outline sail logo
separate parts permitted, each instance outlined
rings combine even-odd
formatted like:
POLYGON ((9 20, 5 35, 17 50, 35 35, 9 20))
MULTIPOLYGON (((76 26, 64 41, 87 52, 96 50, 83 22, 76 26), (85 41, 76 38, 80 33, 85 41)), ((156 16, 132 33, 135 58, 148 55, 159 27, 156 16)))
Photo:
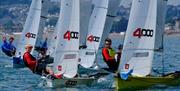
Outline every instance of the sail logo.
POLYGON ((94 52, 86 52, 85 55, 94 55, 96 53, 94 52))
POLYGON ((77 55, 75 54, 65 54, 64 57, 64 59, 76 59, 77 55))
POLYGON ((36 36, 37 35, 29 32, 25 34, 25 37, 30 38, 35 38, 36 36))
POLYGON ((68 86, 75 86, 77 83, 77 81, 73 80, 69 80, 64 83, 68 86))
POLYGON ((60 64, 58 67, 58 71, 61 71, 62 70, 62 66, 60 64))
POLYGON ((99 42, 100 38, 100 37, 95 36, 91 35, 86 39, 90 42, 94 42, 92 41, 99 42))
POLYGON ((141 38, 142 36, 145 37, 153 37, 153 33, 154 31, 150 29, 144 29, 138 28, 133 32, 133 36, 136 37, 141 38))
POLYGON ((64 39, 70 40, 71 39, 78 39, 78 37, 79 33, 77 32, 71 31, 67 31, 64 35, 64 39))
POLYGON ((54 39, 57 39, 57 36, 55 36, 54 39))
POLYGON ((129 69, 129 64, 125 64, 125 69, 129 69))

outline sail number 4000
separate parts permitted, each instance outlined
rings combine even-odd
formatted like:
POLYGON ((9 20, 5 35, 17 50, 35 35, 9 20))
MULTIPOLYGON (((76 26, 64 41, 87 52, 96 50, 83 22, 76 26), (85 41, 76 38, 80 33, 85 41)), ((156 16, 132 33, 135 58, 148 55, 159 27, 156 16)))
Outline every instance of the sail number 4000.
POLYGON ((25 37, 30 38, 35 38, 36 36, 36 34, 28 32, 28 33, 25 34, 25 37))
POLYGON ((140 38, 143 36, 149 37, 153 37, 153 30, 149 29, 144 29, 138 28, 133 32, 133 36, 140 38))
POLYGON ((64 39, 70 40, 71 39, 78 39, 78 35, 79 33, 78 32, 68 31, 64 34, 64 39))
POLYGON ((86 39, 91 42, 93 41, 98 42, 99 42, 100 38, 100 37, 95 36, 91 35, 86 39))

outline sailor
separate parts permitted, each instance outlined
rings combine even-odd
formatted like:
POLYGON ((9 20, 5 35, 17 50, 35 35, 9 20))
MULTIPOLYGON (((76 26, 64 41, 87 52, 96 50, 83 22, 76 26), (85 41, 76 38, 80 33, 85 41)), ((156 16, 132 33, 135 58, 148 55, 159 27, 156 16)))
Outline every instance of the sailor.
POLYGON ((41 50, 42 50, 46 53, 48 48, 47 45, 47 37, 43 43, 42 42, 41 50))
POLYGON ((34 73, 39 75, 43 75, 44 74, 49 75, 50 73, 50 75, 55 77, 56 78, 60 78, 59 74, 58 76, 54 75, 52 70, 50 69, 52 68, 48 68, 46 63, 41 61, 39 62, 40 61, 36 60, 37 59, 30 54, 32 50, 33 46, 29 44, 28 43, 25 47, 26 50, 23 56, 23 59, 26 66, 34 73))
POLYGON ((51 55, 47 55, 47 49, 48 51, 47 42, 47 37, 45 40, 41 45, 40 47, 39 45, 39 49, 36 50, 39 52, 39 61, 38 59, 39 62, 42 61, 46 62, 48 64, 53 63, 54 58, 52 57, 49 56, 51 55))
POLYGON ((48 48, 47 45, 47 37, 43 43, 41 41, 40 46, 36 46, 35 49, 36 51, 40 53, 42 51, 46 53, 48 48))
POLYGON ((14 37, 11 36, 9 39, 9 41, 8 43, 5 36, 3 36, 3 43, 2 47, 1 47, 3 52, 8 56, 11 57, 15 55, 16 49, 14 45, 13 46, 14 37))
POLYGON ((118 51, 116 52, 117 56, 116 54, 116 60, 118 64, 119 67, 121 57, 123 46, 121 43, 118 47, 118 51))
MULTIPOLYGON (((118 71, 119 61, 116 61, 115 57, 116 53, 114 49, 112 47, 111 49, 111 44, 112 42, 110 38, 107 38, 105 41, 105 46, 102 50, 102 53, 104 61, 108 66, 110 71, 114 73, 116 73, 117 69, 118 71)), ((118 59, 120 59, 119 57, 118 59)))

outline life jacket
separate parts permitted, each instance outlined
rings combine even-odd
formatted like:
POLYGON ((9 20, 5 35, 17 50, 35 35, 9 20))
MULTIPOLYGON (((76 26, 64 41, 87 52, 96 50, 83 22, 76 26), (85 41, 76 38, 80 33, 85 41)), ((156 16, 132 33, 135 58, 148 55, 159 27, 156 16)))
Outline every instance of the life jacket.
MULTIPOLYGON (((114 49, 110 48, 104 48, 102 49, 103 51, 106 50, 108 51, 108 54, 110 57, 114 57, 116 53, 114 49)), ((103 57, 105 61, 111 61, 106 59, 105 60, 105 56, 103 52, 102 53, 103 57)))
POLYGON ((113 57, 114 57, 116 53, 114 49, 110 48, 107 48, 110 56, 113 57))
MULTIPOLYGON (((30 66, 27 61, 25 57, 24 57, 26 53, 30 54, 30 58, 31 56, 32 60, 36 60, 37 59, 33 57, 30 53, 26 52, 25 52, 23 56, 23 60, 26 66, 29 67, 30 67, 30 66)), ((31 70, 33 71, 34 73, 35 68, 31 70)))

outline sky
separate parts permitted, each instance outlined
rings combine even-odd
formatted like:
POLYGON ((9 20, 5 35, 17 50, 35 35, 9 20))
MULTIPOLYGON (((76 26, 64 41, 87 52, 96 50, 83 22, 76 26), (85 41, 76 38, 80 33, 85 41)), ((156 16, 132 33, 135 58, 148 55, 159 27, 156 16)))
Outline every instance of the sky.
MULTIPOLYGON (((180 0, 168 0, 168 4, 171 5, 176 5, 174 6, 180 5, 180 0)), ((133 1, 131 0, 122 0, 121 5, 127 5, 131 2, 133 1)))

